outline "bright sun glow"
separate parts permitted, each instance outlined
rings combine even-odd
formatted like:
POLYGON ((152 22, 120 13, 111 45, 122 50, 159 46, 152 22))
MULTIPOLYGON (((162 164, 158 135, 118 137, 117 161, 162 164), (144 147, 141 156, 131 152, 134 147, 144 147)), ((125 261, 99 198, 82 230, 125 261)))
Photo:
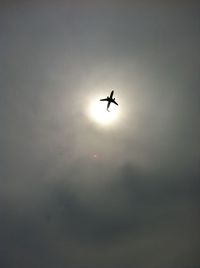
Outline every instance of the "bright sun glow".
POLYGON ((105 126, 110 125, 116 122, 119 117, 119 106, 117 106, 114 104, 112 102, 109 109, 110 111, 109 113, 106 109, 107 105, 107 102, 102 102, 98 100, 101 98, 94 98, 91 102, 89 106, 89 115, 91 119, 97 123, 98 123, 105 126))

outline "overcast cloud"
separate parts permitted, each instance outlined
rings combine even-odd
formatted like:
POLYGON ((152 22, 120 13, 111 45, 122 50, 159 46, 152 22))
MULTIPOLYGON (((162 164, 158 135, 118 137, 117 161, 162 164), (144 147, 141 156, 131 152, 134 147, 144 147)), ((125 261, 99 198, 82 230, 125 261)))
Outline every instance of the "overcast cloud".
POLYGON ((199 193, 200 123, 200 80, 199 76, 200 60, 200 33, 199 4, 194 1, 145 1, 84 1, 49 1, 15 2, 9 1, 0 5, 0 267, 5 268, 27 267, 114 268, 128 267, 196 268, 200 266, 199 251, 199 210, 200 202, 199 193), (87 108, 90 98, 100 93, 104 97, 108 95, 111 89, 114 89, 121 113, 119 120, 113 127, 104 128, 91 121, 88 115, 87 108))

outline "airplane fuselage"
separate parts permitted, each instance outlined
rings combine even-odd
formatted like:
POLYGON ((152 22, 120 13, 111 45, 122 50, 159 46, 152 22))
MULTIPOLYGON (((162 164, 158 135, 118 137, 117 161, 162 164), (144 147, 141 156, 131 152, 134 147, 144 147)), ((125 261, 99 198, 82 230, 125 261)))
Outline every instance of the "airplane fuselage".
POLYGON ((112 89, 110 96, 111 100, 112 99, 114 92, 112 89))

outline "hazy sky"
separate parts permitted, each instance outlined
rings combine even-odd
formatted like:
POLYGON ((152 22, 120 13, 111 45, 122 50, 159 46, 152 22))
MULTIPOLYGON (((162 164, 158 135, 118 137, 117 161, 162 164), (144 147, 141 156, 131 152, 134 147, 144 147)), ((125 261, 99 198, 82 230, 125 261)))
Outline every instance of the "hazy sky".
POLYGON ((122 268, 198 268, 200 264, 199 250, 200 244, 200 195, 199 191, 200 129, 200 5, 194 1, 61 1, 8 1, 4 4, 0 4, 0 267, 5 268, 65 268, 122 268), (89 102, 97 96, 106 97, 113 88, 119 105, 119 119, 111 126, 104 127, 91 120, 88 113, 89 102))

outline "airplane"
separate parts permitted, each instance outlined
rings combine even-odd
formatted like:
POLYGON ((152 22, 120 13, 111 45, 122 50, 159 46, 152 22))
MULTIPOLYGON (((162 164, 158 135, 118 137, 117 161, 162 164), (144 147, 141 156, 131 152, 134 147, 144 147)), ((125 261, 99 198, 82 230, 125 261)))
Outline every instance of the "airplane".
POLYGON ((104 99, 100 99, 100 101, 108 101, 107 107, 107 111, 110 112, 109 109, 110 104, 113 103, 117 105, 119 104, 115 101, 115 98, 112 98, 114 93, 113 89, 110 94, 110 96, 106 96, 108 97, 104 99))

